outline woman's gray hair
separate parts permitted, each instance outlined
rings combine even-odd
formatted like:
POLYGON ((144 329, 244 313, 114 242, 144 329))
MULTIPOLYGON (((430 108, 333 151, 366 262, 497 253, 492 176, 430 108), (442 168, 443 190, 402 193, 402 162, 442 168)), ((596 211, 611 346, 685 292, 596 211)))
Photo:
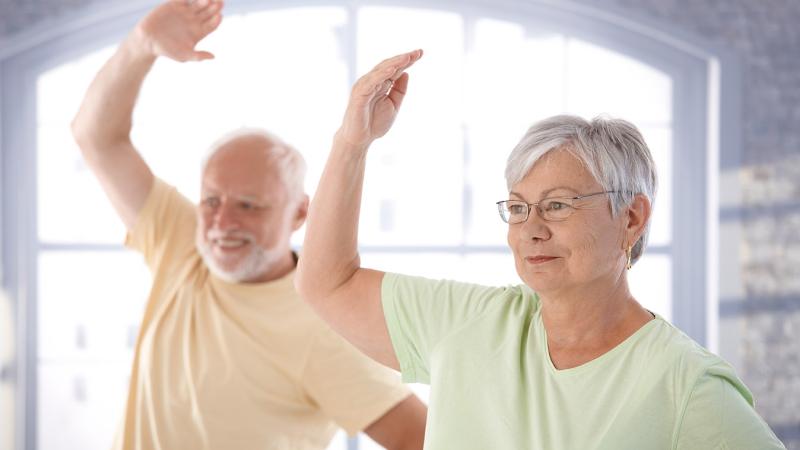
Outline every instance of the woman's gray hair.
POLYGON ((304 183, 307 166, 302 154, 297 150, 272 133, 260 128, 243 127, 224 135, 211 145, 202 163, 202 172, 204 172, 209 161, 219 150, 231 142, 244 137, 260 137, 273 145, 269 149, 269 158, 276 165, 289 194, 292 198, 299 199, 305 191, 304 183))
MULTIPOLYGON (((654 204, 657 187, 657 176, 653 158, 639 130, 632 124, 623 120, 604 117, 597 117, 590 122, 577 116, 559 115, 541 121, 531 126, 509 156, 505 173, 506 180, 509 191, 528 174, 538 160, 550 151, 561 149, 571 152, 582 163, 605 190, 618 192, 609 196, 612 216, 616 217, 619 212, 631 204, 636 194, 643 194, 654 204)), ((632 248, 631 262, 635 262, 640 258, 646 246, 650 227, 649 221, 641 237, 632 248)))

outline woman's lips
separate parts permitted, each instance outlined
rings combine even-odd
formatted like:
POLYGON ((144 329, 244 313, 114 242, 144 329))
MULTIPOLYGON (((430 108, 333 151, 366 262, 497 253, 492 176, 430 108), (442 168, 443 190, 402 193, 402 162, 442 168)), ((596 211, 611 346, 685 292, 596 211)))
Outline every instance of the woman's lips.
POLYGON ((533 257, 527 257, 525 258, 526 262, 530 263, 531 264, 541 264, 549 262, 553 260, 557 259, 557 257, 547 256, 537 256, 533 257))

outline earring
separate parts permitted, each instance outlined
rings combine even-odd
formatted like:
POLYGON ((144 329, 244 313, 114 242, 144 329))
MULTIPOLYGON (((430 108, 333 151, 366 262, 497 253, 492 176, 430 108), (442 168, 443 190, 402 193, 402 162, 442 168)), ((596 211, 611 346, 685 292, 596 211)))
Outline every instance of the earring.
POLYGON ((632 265, 632 246, 629 246, 626 251, 627 261, 626 269, 629 270, 631 269, 632 265))

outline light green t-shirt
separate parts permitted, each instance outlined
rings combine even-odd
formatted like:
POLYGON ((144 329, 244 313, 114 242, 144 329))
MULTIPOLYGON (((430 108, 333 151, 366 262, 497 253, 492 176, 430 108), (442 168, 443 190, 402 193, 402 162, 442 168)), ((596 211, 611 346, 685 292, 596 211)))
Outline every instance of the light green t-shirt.
POLYGON ((728 363, 704 349, 660 317, 649 322, 621 344, 600 357, 573 369, 557 370, 550 361, 538 298, 526 285, 501 288, 388 274, 382 283, 382 299, 386 321, 404 380, 431 384, 431 392, 425 448, 429 450, 515 450, 532 449, 553 450, 742 449, 783 449, 783 446, 753 408, 752 396, 728 363))

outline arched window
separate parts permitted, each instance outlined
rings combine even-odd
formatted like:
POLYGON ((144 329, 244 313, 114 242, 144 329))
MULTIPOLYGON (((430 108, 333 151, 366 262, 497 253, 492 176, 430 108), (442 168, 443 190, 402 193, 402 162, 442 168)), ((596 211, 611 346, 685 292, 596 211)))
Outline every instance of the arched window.
MULTIPOLYGON (((630 120, 642 130, 656 160, 660 178, 649 250, 629 275, 634 293, 644 305, 669 319, 701 343, 715 324, 706 311, 713 296, 706 208, 714 206, 708 176, 715 168, 714 121, 710 122, 708 96, 713 92, 712 59, 681 43, 599 11, 534 2, 428 2, 425 7, 333 1, 299 7, 255 2, 229 10, 221 28, 200 46, 217 53, 216 61, 190 65, 160 60, 146 82, 134 118, 134 142, 156 174, 196 200, 199 189, 200 163, 209 144, 222 133, 241 126, 264 126, 302 150, 310 166, 307 189, 314 190, 354 79, 383 57, 414 48, 425 48, 426 56, 412 71, 408 97, 393 131, 370 149, 360 232, 363 264, 386 270, 494 284, 519 283, 494 202, 506 197, 503 169, 507 154, 532 122, 554 114, 571 113, 589 118, 603 113, 630 120)), ((78 153, 68 126, 93 75, 113 51, 120 30, 126 30, 144 11, 137 11, 75 31, 60 30, 35 47, 4 57, 3 66, 4 280, 26 316, 21 372, 25 381, 24 442, 42 449, 106 449, 122 410, 133 346, 150 278, 140 258, 120 246, 125 231, 78 153)), ((345 448, 345 439, 339 436, 331 448, 345 448)), ((359 449, 374 446, 364 438, 359 449)), ((302 232, 293 239, 300 246, 302 232)))

